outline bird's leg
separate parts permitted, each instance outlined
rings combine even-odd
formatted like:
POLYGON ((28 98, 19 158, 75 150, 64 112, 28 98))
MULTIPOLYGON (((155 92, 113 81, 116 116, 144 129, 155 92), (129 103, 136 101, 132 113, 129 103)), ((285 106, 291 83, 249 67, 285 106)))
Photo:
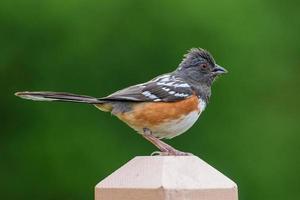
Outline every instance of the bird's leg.
POLYGON ((161 152, 155 152, 150 155, 168 155, 181 156, 185 156, 192 155, 191 153, 183 152, 180 151, 167 144, 159 139, 152 135, 152 132, 148 129, 145 128, 144 131, 143 137, 149 141, 157 147, 161 152))

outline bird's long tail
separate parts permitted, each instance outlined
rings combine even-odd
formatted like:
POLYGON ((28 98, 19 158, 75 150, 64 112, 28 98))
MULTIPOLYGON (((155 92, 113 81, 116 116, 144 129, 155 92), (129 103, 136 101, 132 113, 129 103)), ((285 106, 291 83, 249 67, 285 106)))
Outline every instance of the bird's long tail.
POLYGON ((103 103, 103 100, 98 99, 94 97, 87 96, 74 94, 62 92, 57 92, 41 91, 35 92, 25 91, 23 92, 18 92, 14 94, 17 96, 26 99, 37 101, 52 101, 71 102, 81 103, 94 104, 99 104, 103 103))

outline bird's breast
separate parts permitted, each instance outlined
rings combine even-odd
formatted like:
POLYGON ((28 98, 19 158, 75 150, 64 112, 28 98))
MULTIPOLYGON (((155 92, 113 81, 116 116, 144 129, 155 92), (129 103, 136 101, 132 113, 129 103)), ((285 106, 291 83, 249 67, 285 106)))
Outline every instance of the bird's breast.
POLYGON ((131 111, 123 113, 118 113, 117 115, 121 120, 125 122, 131 127, 143 135, 143 129, 146 128, 150 129, 153 134, 157 137, 162 138, 171 138, 176 136, 184 132, 190 128, 197 120, 200 114, 205 108, 205 103, 200 99, 194 95, 189 98, 180 101, 174 102, 152 102, 138 103, 133 106, 131 111))

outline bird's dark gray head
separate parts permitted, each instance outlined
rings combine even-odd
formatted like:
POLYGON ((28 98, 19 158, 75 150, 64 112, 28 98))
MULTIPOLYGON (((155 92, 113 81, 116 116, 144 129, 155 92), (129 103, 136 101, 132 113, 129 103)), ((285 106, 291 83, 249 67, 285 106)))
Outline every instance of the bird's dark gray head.
POLYGON ((185 54, 183 59, 179 66, 175 72, 178 75, 195 86, 199 84, 204 85, 206 85, 210 87, 214 80, 220 75, 227 73, 227 70, 217 64, 211 54, 206 50, 199 48, 191 48, 193 49, 189 50, 187 54, 185 54))

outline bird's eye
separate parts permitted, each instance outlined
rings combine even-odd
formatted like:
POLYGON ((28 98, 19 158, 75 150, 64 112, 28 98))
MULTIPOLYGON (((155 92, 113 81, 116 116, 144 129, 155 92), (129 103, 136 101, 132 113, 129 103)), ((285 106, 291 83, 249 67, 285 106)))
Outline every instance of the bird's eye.
POLYGON ((201 69, 205 69, 209 66, 208 65, 204 63, 200 65, 201 69))

